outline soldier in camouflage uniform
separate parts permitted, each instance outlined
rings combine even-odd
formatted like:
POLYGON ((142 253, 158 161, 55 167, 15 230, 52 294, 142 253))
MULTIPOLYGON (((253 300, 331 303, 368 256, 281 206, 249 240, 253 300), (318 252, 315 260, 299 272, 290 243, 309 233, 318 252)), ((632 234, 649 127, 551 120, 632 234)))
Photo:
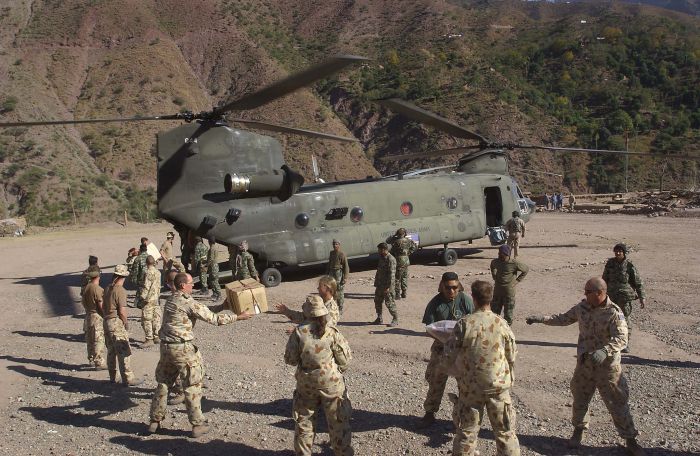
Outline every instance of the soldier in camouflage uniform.
POLYGON ((507 245, 511 247, 513 251, 513 257, 517 257, 519 252, 519 242, 521 237, 524 238, 526 229, 525 226, 525 222, 519 217, 520 215, 519 211, 512 211, 512 218, 507 221, 504 228, 508 231, 507 245))
POLYGON ((631 261, 627 259, 628 249, 625 244, 620 243, 615 245, 613 250, 615 257, 608 259, 605 265, 602 278, 606 282, 610 299, 621 308, 626 320, 628 329, 628 345, 621 351, 628 354, 632 327, 631 323, 632 301, 639 298, 641 308, 645 308, 645 293, 643 283, 638 271, 631 261))
POLYGON ((515 286, 522 281, 527 274, 529 270, 528 266, 516 259, 510 257, 511 249, 509 245, 500 245, 498 258, 491 261, 490 268, 494 283, 494 290, 491 308, 495 314, 500 315, 503 308, 504 319, 512 326, 513 316, 515 304, 515 286))
POLYGON ((105 352, 105 344, 102 313, 102 303, 104 291, 99 284, 100 276, 100 272, 92 270, 86 273, 89 280, 82 293, 82 304, 86 312, 84 325, 88 359, 89 363, 98 370, 102 370, 106 369, 106 364, 104 356, 105 352))
POLYGON ((379 260, 374 282, 375 290, 374 300, 377 317, 371 324, 383 324, 382 313, 382 304, 385 302, 386 306, 393 318, 390 324, 393 327, 398 326, 399 322, 397 310, 395 305, 394 296, 396 269, 396 260, 389 252, 389 246, 385 243, 381 243, 377 246, 379 255, 379 260))
POLYGON ((326 275, 334 278, 337 285, 337 290, 335 296, 340 312, 342 315, 344 303, 344 286, 349 275, 349 267, 347 258, 344 252, 341 250, 339 241, 334 238, 332 242, 333 248, 330 252, 326 275))
POLYGON ((139 254, 138 249, 132 247, 129 249, 127 257, 125 263, 129 272, 128 281, 125 281, 125 288, 131 289, 132 285, 135 288, 137 283, 136 274, 136 270, 134 266, 136 258, 139 254), (129 285, 129 287, 126 286, 129 285))
POLYGON ((395 299, 406 298, 408 277, 408 267, 410 264, 409 255, 416 251, 417 246, 413 240, 406 237, 406 232, 405 228, 399 228, 393 236, 386 240, 391 247, 391 255, 395 258, 397 263, 395 285, 395 299))
POLYGON ((214 236, 208 237, 209 247, 206 260, 207 266, 207 282, 208 286, 212 291, 212 300, 217 301, 221 298, 221 288, 219 282, 219 266, 216 248, 216 241, 214 236))
POLYGON ((459 396, 453 418, 457 428, 453 444, 453 456, 475 455, 480 424, 480 418, 485 407, 491 424, 496 444, 497 455, 508 456, 520 456, 519 444, 515 431, 515 409, 512 404, 510 393, 514 378, 513 374, 516 351, 515 338, 508 324, 489 309, 493 291, 492 284, 478 280, 473 283, 471 288, 476 310, 473 314, 464 317, 458 321, 451 338, 447 344, 448 364, 456 366, 459 396))
POLYGON ((191 298, 193 283, 191 275, 179 272, 174 279, 175 292, 166 303, 160 335, 160 359, 156 368, 155 376, 158 383, 151 403, 149 433, 157 432, 165 416, 168 391, 179 377, 184 389, 185 401, 189 420, 193 427, 192 436, 196 438, 207 433, 209 429, 201 410, 202 386, 204 375, 204 368, 201 353, 194 343, 193 327, 196 320, 201 320, 216 326, 226 325, 236 321, 249 319, 252 315, 244 312, 240 315, 215 313, 211 310, 223 310, 223 304, 211 309, 191 298))
POLYGON ((154 345, 154 343, 159 343, 158 334, 161 323, 161 310, 158 302, 160 291, 160 286, 161 280, 160 273, 156 267, 156 262, 153 256, 149 255, 146 260, 147 268, 144 281, 144 285, 141 290, 140 301, 143 305, 142 310, 141 322, 145 335, 145 341, 140 348, 146 348, 154 345))
POLYGON ((578 323, 579 329, 577 352, 577 363, 571 383, 571 391, 573 396, 572 421, 574 432, 568 444, 569 448, 578 448, 581 443, 584 430, 588 428, 589 419, 588 410, 591 399, 597 389, 610 414, 620 436, 626 439, 627 449, 633 454, 645 454, 636 441, 637 432, 629 409, 629 391, 626 379, 622 372, 620 350, 627 345, 627 327, 624 315, 620 309, 607 295, 607 287, 603 278, 595 277, 587 281, 584 288, 585 299, 565 313, 548 316, 531 316, 526 319, 527 324, 538 323, 555 326, 564 326, 578 323))
MULTIPOLYGON (((334 298, 336 287, 336 283, 334 278, 329 276, 324 276, 319 279, 318 288, 319 297, 321 298, 329 313, 329 323, 334 326, 338 323, 340 316, 339 306, 337 304, 334 298)), ((286 316, 293 322, 298 324, 306 321, 305 311, 297 311, 289 309, 285 304, 277 304, 276 310, 286 316)), ((309 301, 308 297, 305 306, 309 301)))
POLYGON ((255 262, 253 256, 248 251, 248 245, 247 241, 242 241, 237 248, 239 252, 236 257, 236 271, 235 280, 243 280, 251 277, 259 281, 258 273, 255 267, 255 262))
POLYGON ((229 257, 229 266, 231 270, 232 276, 235 278, 237 274, 236 259, 239 251, 238 249, 238 245, 232 244, 227 246, 229 257))
POLYGON ((103 325, 107 350, 107 365, 111 382, 116 383, 117 362, 121 376, 121 380, 124 386, 133 386, 141 384, 143 380, 136 380, 130 368, 130 361, 131 349, 129 343, 128 324, 126 312, 127 297, 123 285, 125 279, 129 274, 127 265, 117 265, 114 273, 112 282, 104 292, 103 305, 103 325))
POLYGON ((85 288, 91 281, 90 273, 96 271, 99 278, 100 268, 98 264, 98 257, 91 255, 89 257, 89 264, 88 269, 84 270, 81 276, 81 286, 80 295, 82 298, 85 288))
POLYGON ((347 394, 343 376, 352 357, 348 343, 335 326, 329 324, 328 310, 320 297, 312 296, 307 314, 310 321, 297 327, 288 340, 284 357, 286 363, 297 367, 295 376, 297 382, 293 402, 293 418, 295 422, 295 432, 294 445, 296 455, 303 456, 310 455, 315 435, 316 410, 323 406, 328 426, 331 447, 336 456, 347 456, 352 455, 350 420, 351 416, 351 405, 347 394))
POLYGON ((205 295, 209 293, 207 281, 208 276, 207 271, 207 259, 209 250, 205 245, 201 237, 197 236, 195 239, 195 244, 192 259, 192 266, 194 273, 198 275, 199 277, 200 288, 199 293, 205 295))
POLYGON ((138 256, 134 260, 129 276, 130 278, 136 286, 136 307, 141 308, 140 298, 144 284, 147 266, 146 264, 146 260, 148 256, 147 249, 147 244, 142 243, 140 246, 140 251, 138 256))
MULTIPOLYGON (((426 325, 445 320, 457 320, 474 312, 474 305, 471 298, 462 291, 458 276, 455 272, 445 272, 441 279, 437 295, 431 299, 426 308, 422 322, 426 325)), ((444 345, 440 340, 436 339, 432 343, 430 359, 425 374, 425 378, 429 386, 424 405, 425 414, 421 421, 421 427, 427 427, 435 423, 435 415, 439 410, 448 378, 447 369, 443 359, 444 345)))
POLYGON ((162 278, 164 279, 166 274, 172 267, 172 262, 174 258, 173 249, 173 245, 174 233, 169 231, 166 235, 166 240, 162 244, 159 251, 161 257, 158 261, 162 261, 163 265, 162 272, 162 278))

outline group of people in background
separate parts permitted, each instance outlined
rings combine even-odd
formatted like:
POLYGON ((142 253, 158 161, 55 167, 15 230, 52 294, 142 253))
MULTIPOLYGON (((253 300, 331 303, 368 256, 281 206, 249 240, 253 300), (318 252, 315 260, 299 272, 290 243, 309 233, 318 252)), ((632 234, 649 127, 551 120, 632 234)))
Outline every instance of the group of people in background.
MULTIPOLYGON (((545 205, 545 209, 549 211, 560 211, 563 209, 564 201, 564 196, 562 192, 556 192, 552 194, 545 193, 546 200, 545 205)), ((575 195, 571 192, 568 198, 569 208, 570 211, 575 211, 576 199, 575 195)))

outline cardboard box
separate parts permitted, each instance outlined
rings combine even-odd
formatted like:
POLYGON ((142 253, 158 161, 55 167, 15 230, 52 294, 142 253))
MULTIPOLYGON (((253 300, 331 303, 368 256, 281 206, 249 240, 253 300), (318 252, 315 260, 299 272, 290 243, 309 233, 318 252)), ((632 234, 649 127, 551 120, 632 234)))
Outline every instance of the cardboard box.
POLYGON ((264 285, 252 278, 236 281, 226 284, 227 305, 225 307, 238 315, 244 312, 255 314, 263 313, 268 311, 268 307, 265 288, 264 285))

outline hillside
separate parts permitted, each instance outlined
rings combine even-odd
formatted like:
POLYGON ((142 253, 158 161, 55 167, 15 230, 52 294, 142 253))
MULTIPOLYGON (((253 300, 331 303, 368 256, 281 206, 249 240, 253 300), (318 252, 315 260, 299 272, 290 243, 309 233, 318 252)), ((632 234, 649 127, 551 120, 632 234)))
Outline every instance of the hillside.
MULTIPOLYGON (((324 180, 345 179, 453 162, 458 157, 402 163, 377 161, 380 157, 459 144, 453 139, 380 109, 371 99, 400 95, 495 140, 623 149, 628 136, 630 149, 660 153, 700 153, 700 38, 698 18, 649 6, 602 3, 572 3, 406 0, 399 8, 389 2, 331 0, 324 2, 280 0, 204 0, 196 2, 155 0, 30 1, 12 0, 0 9, 0 120, 37 120, 170 114, 183 110, 202 111, 250 92, 332 54, 349 53, 371 57, 373 61, 240 116, 360 138, 362 147, 280 136, 289 166, 311 176, 311 153, 318 155, 324 180)), ((112 219, 126 209, 134 219, 154 218, 155 134, 178 123, 164 122, 80 127, 20 128, 0 131, 0 217, 24 214, 32 224, 59 224, 73 221, 73 208, 79 221, 112 219)), ((565 174, 564 179, 536 174, 517 174, 526 189, 536 192, 566 187, 576 191, 617 191, 624 187, 623 160, 612 156, 558 155, 513 151, 513 167, 565 174)), ((629 158, 629 189, 657 187, 662 173, 665 185, 691 186, 697 172, 695 163, 629 158)))

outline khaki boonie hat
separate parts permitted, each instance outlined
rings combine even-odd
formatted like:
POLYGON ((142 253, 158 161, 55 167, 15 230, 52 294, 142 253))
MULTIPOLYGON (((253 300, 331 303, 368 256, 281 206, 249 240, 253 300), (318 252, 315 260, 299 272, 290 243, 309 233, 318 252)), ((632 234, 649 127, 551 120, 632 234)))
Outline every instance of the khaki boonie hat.
POLYGON ((304 304, 303 309, 305 316, 310 317, 319 317, 324 316, 330 314, 324 303, 321 297, 316 295, 310 295, 304 304))
POLYGON ((127 277, 129 276, 128 266, 122 264, 121 265, 117 265, 115 268, 114 274, 118 276, 127 277))

